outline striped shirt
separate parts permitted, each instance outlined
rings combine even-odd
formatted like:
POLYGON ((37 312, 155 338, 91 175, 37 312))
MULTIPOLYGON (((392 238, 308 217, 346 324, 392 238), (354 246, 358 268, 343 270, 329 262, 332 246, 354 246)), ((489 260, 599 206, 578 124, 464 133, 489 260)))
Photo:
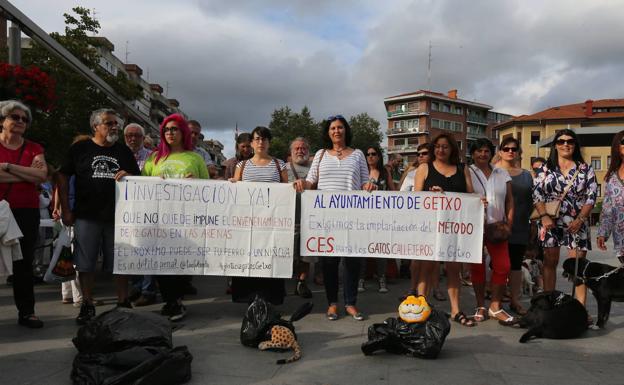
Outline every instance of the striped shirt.
MULTIPOLYGON (((251 159, 239 162, 236 167, 239 169, 242 168, 243 162, 246 162, 241 179, 241 181, 256 182, 272 182, 277 183, 281 182, 281 176, 277 169, 275 162, 275 157, 267 165, 263 166, 255 165, 251 159)), ((284 171, 286 168, 286 164, 280 160, 277 159, 280 171, 284 171)))
POLYGON ((356 149, 344 159, 338 159, 338 157, 331 155, 325 150, 320 150, 316 153, 306 180, 309 184, 318 182, 317 190, 336 190, 340 191, 357 190, 361 190, 363 185, 368 182, 369 176, 366 160, 362 151, 356 149), (324 154, 319 166, 319 159, 324 151, 324 154))

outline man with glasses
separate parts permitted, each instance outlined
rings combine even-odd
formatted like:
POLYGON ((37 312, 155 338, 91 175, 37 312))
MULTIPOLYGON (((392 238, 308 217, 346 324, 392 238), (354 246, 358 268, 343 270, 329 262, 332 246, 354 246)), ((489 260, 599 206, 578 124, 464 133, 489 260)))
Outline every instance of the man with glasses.
MULTIPOLYGON (((80 324, 84 324, 96 315, 93 301, 93 291, 98 254, 103 254, 103 270, 113 272, 115 189, 115 182, 127 175, 140 175, 140 171, 132 151, 122 144, 118 143, 118 117, 115 111, 110 109, 100 109, 91 113, 90 122, 93 134, 92 139, 77 142, 70 147, 67 158, 60 170, 59 186, 63 224, 69 226, 74 225, 74 262, 79 273, 78 277, 83 293, 83 303, 76 321, 80 324), (75 178, 75 206, 73 210, 69 206, 68 180, 73 174, 75 178)), ((128 298, 128 276, 116 275, 115 279, 119 306, 131 308, 128 298)))
POLYGON ((129 123, 124 129, 124 136, 126 145, 130 148, 140 169, 142 169, 148 156, 150 155, 151 151, 145 148, 144 145, 145 133, 144 129, 141 125, 134 123, 129 123))

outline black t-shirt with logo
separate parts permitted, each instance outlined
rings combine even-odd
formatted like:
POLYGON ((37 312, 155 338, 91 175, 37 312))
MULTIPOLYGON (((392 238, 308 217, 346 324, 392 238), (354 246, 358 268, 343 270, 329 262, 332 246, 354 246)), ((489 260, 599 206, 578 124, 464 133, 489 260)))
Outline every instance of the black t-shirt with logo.
POLYGON ((114 222, 115 202, 115 184, 114 175, 122 169, 131 175, 140 175, 140 170, 131 150, 123 144, 116 143, 108 147, 101 146, 90 140, 85 140, 76 143, 70 147, 68 157, 59 171, 67 176, 75 175, 75 206, 74 213, 76 218, 93 220, 111 223, 114 222))

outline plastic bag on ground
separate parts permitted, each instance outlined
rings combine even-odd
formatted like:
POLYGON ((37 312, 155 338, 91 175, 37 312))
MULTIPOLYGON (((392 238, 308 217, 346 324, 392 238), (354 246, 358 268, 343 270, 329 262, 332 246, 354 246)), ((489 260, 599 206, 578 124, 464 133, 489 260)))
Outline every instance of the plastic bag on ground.
POLYGON ((443 346, 446 337, 450 331, 450 322, 444 313, 433 308, 430 317, 423 323, 407 323, 398 318, 387 318, 384 323, 371 325, 368 330, 368 341, 362 344, 361 349, 365 355, 370 355, 379 350, 384 350, 390 353, 399 354, 403 354, 415 357, 426 358, 436 358, 439 354, 443 346))
POLYGON ((131 348, 117 352, 105 353, 80 353, 74 359, 71 379, 74 385, 120 385, 124 384, 141 385, 169 385, 182 384, 191 380, 191 368, 192 356, 185 345, 171 349, 163 347, 146 347, 142 346, 131 348))
POLYGON ((73 263, 73 256, 71 248, 72 236, 72 228, 64 226, 59 233, 58 237, 54 243, 54 251, 49 265, 43 279, 47 283, 58 283, 70 281, 76 278, 76 272, 73 263))
POLYGON ((304 303, 295 311, 289 320, 281 319, 281 313, 277 311, 273 305, 260 296, 256 296, 254 300, 247 309, 243 318, 240 334, 240 340, 243 345, 251 347, 257 348, 259 343, 271 339, 271 328, 276 325, 284 326, 290 329, 296 337, 295 330, 293 323, 302 318, 310 312, 312 308, 312 303, 304 303))
POLYGON ((131 347, 146 346, 172 348, 172 331, 170 322, 164 317, 149 312, 137 312, 130 309, 117 308, 101 314, 79 329, 73 342, 80 353, 104 353, 120 351, 131 347))

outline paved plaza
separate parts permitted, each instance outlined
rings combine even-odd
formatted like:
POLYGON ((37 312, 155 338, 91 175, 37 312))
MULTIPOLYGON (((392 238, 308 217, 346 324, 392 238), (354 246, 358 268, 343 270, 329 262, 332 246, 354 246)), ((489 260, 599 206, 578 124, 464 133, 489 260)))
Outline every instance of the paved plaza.
MULTIPOLYGON (((275 361, 293 353, 264 352, 242 346, 239 341, 239 331, 245 305, 232 303, 225 293, 225 278, 205 276, 193 278, 200 294, 186 300, 188 315, 174 332, 174 345, 187 345, 193 356, 191 384, 487 384, 566 384, 624 384, 624 304, 615 303, 605 330, 589 330, 582 339, 570 340, 552 340, 540 339, 524 344, 517 342, 524 330, 504 327, 491 320, 469 329, 454 323, 440 356, 435 361, 380 353, 368 357, 361 354, 360 346, 366 339, 367 326, 396 315, 397 297, 408 289, 409 283, 404 279, 391 281, 388 294, 377 294, 375 281, 368 282, 369 291, 360 295, 358 305, 370 318, 360 323, 344 316, 335 322, 325 320, 326 303, 322 287, 311 285, 315 307, 310 315, 295 324, 303 353, 301 361, 285 365, 276 365, 275 361)), ((45 322, 44 329, 32 330, 17 326, 11 288, 3 284, 0 289, 0 384, 69 384, 72 361, 77 352, 70 341, 78 328, 74 321, 79 309, 61 304, 60 287, 53 285, 36 286, 37 313, 45 322)), ((97 287, 96 297, 106 302, 96 310, 100 313, 114 306, 113 287, 103 275, 97 287)), ((462 291, 463 308, 467 313, 475 307, 472 288, 464 287, 462 291)), ((288 315, 304 301, 291 294, 281 308, 288 315)), ((617 261, 611 254, 593 251, 589 259, 615 265, 617 261)), ((560 276, 557 288, 569 292, 571 285, 560 276)), ((590 296, 589 308, 595 319, 596 311, 594 298, 590 296)), ((161 305, 153 305, 136 311, 159 311, 161 305)), ((448 302, 434 302, 435 306, 448 311, 448 302)), ((290 282, 288 289, 292 294, 295 286, 290 282)))

